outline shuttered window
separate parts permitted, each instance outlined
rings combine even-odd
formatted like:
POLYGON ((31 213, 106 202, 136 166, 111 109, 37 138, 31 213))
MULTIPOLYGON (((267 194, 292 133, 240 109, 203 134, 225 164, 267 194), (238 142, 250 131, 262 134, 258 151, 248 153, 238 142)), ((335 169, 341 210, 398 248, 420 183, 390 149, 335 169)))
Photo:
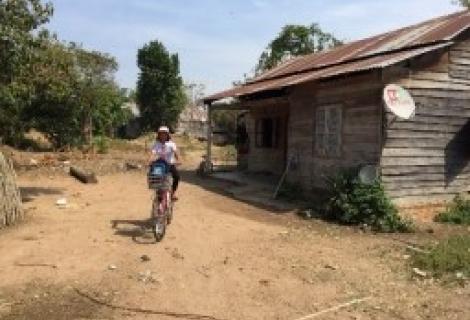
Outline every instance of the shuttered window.
POLYGON ((255 136, 256 147, 261 148, 277 148, 279 144, 280 120, 280 118, 264 118, 260 119, 257 119, 255 125, 255 136))
POLYGON ((341 150, 342 118, 342 112, 341 107, 337 105, 325 106, 318 107, 316 111, 315 132, 315 148, 318 155, 326 157, 339 157, 341 154, 341 150))

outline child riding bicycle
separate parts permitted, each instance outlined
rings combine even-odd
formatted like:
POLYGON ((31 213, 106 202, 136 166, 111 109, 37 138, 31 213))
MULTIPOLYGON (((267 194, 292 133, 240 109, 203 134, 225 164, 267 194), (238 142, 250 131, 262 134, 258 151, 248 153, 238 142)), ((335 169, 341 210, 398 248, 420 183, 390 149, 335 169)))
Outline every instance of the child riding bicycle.
POLYGON ((171 140, 170 132, 169 128, 165 126, 161 126, 156 133, 156 140, 152 148, 150 157, 149 162, 152 163, 157 160, 164 160, 169 166, 169 171, 171 174, 173 179, 172 188, 172 200, 175 201, 177 200, 176 193, 179 184, 180 176, 177 167, 179 163, 180 158, 178 153, 176 144, 171 140))

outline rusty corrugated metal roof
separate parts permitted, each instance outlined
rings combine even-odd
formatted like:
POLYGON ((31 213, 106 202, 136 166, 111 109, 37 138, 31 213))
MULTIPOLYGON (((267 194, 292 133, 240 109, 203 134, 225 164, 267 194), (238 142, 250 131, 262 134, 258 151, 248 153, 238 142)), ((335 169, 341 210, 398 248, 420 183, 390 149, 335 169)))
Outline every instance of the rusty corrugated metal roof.
POLYGON ((297 73, 314 68, 324 67, 329 65, 372 55, 424 45, 440 41, 449 41, 464 30, 470 26, 470 11, 463 11, 454 14, 442 17, 391 32, 347 44, 332 50, 300 57, 267 72, 256 78, 251 82, 256 82, 293 73, 297 73))
POLYGON ((377 69, 381 69, 423 54, 452 45, 449 43, 442 43, 440 44, 431 45, 421 48, 404 50, 399 52, 395 52, 371 57, 349 62, 346 62, 342 64, 321 69, 292 75, 280 78, 270 79, 254 83, 249 83, 245 85, 236 87, 219 93, 206 98, 206 101, 214 101, 229 97, 238 97, 264 91, 277 90, 299 84, 311 81, 318 80, 340 75, 377 69))
POLYGON ((207 97, 205 101, 213 101, 229 97, 237 97, 263 91, 279 89, 304 82, 331 77, 337 75, 385 67, 450 44, 453 39, 470 27, 470 11, 466 10, 380 35, 350 43, 328 51, 295 58, 263 74, 244 85, 207 97))

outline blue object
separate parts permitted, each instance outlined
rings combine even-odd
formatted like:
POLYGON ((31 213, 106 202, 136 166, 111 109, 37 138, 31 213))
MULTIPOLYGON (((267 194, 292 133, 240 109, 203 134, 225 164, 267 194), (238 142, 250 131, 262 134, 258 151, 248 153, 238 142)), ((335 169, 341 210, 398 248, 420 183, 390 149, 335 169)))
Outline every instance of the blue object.
POLYGON ((150 167, 150 175, 160 177, 165 176, 169 173, 170 169, 170 167, 168 163, 166 161, 162 160, 158 160, 154 162, 153 162, 150 167))

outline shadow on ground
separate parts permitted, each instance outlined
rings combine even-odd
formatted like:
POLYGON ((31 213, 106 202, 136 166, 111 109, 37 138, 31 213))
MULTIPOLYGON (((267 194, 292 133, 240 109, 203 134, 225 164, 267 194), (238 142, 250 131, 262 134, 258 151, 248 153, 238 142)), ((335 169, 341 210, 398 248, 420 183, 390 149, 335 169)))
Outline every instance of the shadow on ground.
POLYGON ((34 200, 34 199, 43 195, 60 195, 64 193, 61 189, 55 188, 32 187, 20 187, 20 191, 21 197, 23 202, 30 202, 34 200))
POLYGON ((187 170, 182 170, 180 173, 183 181, 190 184, 198 186, 206 190, 240 202, 246 203, 260 209, 269 211, 275 214, 286 214, 292 212, 295 206, 284 203, 284 205, 279 205, 282 201, 272 200, 267 197, 258 200, 251 200, 256 198, 255 196, 251 197, 240 197, 234 196, 234 193, 230 191, 242 186, 244 185, 237 182, 221 180, 216 178, 200 176, 195 171, 187 170))
POLYGON ((130 238, 136 243, 141 244, 154 244, 155 240, 152 233, 152 227, 150 218, 143 220, 112 220, 111 223, 112 227, 115 231, 115 235, 130 238))
POLYGON ((110 310, 89 300, 82 297, 71 289, 64 286, 59 286, 36 282, 28 284, 25 289, 11 288, 3 288, 0 292, 0 301, 4 303, 0 307, 0 319, 7 320, 39 320, 46 319, 51 320, 74 319, 109 319, 110 314, 110 310))

